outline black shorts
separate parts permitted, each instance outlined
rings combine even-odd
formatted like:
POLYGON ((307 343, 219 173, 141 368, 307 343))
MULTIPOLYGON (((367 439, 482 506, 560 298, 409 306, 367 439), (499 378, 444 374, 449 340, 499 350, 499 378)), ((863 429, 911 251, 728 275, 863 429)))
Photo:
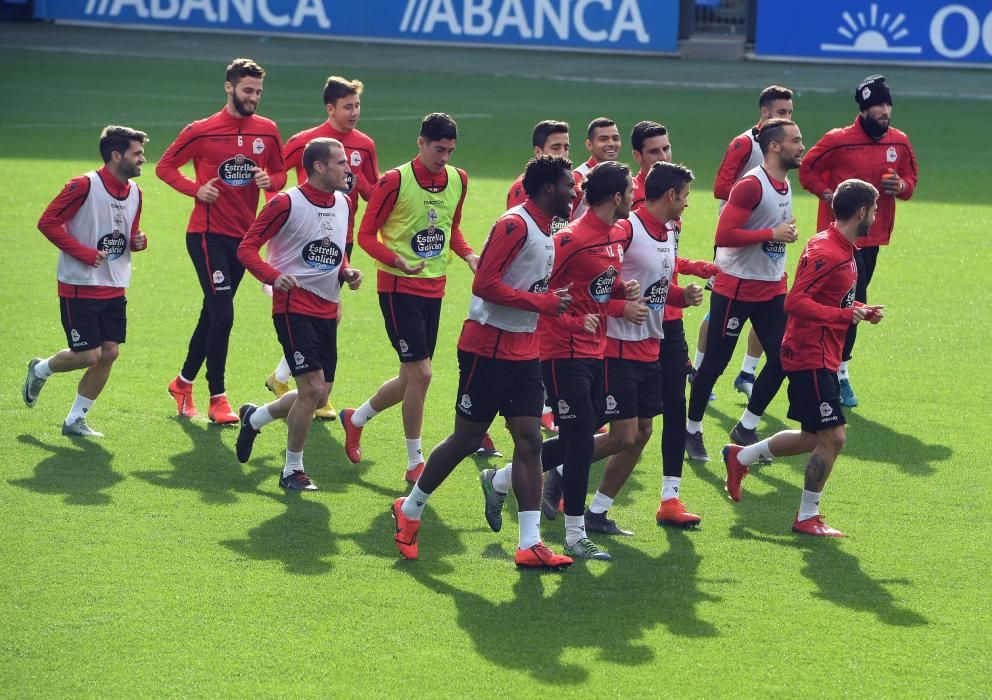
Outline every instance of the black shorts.
POLYGON ((84 299, 60 297, 60 307, 61 319, 69 349, 74 352, 82 352, 101 347, 103 342, 125 343, 126 334, 126 299, 123 295, 110 299, 84 299))
POLYGON ((652 418, 660 414, 663 410, 661 365, 659 361, 647 362, 626 359, 606 358, 604 362, 604 370, 605 415, 608 420, 622 420, 636 418, 652 418))
POLYGON ((570 422, 580 423, 589 426, 594 430, 606 422, 603 388, 603 360, 587 358, 546 360, 541 363, 544 383, 548 396, 548 403, 555 415, 555 421, 561 427, 570 422))
POLYGON ((788 418, 799 422, 803 431, 811 433, 846 424, 839 397, 840 388, 836 372, 824 369, 787 372, 789 381, 788 392, 789 403, 788 418))
POLYGON ((470 422, 490 424, 498 413, 507 418, 522 416, 540 418, 544 403, 544 391, 539 360, 505 360, 489 358, 459 349, 457 353, 460 373, 456 413, 470 422))
POLYGON ((336 341, 337 327, 337 319, 324 319, 298 313, 274 314, 273 321, 279 341, 283 348, 285 358, 294 377, 322 369, 325 382, 334 382, 337 359, 336 341))
POLYGON ((438 331, 442 299, 423 297, 409 294, 390 292, 379 292, 380 307, 384 318, 387 335, 397 354, 401 363, 432 358, 435 349, 438 331))

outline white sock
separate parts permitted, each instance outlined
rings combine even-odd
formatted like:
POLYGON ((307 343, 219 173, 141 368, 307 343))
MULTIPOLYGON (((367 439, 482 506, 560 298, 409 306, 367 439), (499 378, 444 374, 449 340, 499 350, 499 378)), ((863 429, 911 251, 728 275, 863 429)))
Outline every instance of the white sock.
POLYGON ((662 492, 661 497, 662 501, 675 498, 679 498, 679 493, 681 477, 663 476, 662 492))
POLYGON ((255 410, 249 419, 250 426, 257 431, 274 420, 267 404, 259 407, 255 410))
POLYGON ((71 424, 79 418, 83 418, 94 403, 95 399, 90 399, 77 394, 75 400, 65 421, 67 424, 71 424))
POLYGON ((564 514, 565 524, 565 541, 566 545, 571 546, 575 545, 579 540, 586 537, 584 515, 576 516, 572 516, 564 514))
POLYGON ((410 439, 408 437, 405 442, 408 455, 408 460, 407 471, 411 470, 417 467, 420 463, 424 462, 421 442, 421 438, 410 439))
POLYGON ((193 384, 193 380, 185 378, 181 373, 178 375, 178 377, 183 383, 191 385, 193 384))
POLYGON ((821 493, 808 491, 804 489, 802 493, 800 509, 797 518, 800 521, 808 519, 819 514, 819 509, 821 493))
POLYGON ((687 420, 686 424, 686 428, 687 432, 694 434, 702 432, 702 421, 687 420))
POLYGON ((743 447, 738 454, 738 460, 745 465, 749 465, 761 459, 771 460, 774 456, 770 449, 770 444, 771 438, 767 438, 751 445, 743 447))
POLYGON ((494 490, 500 493, 505 494, 509 492, 512 487, 512 463, 507 463, 504 468, 496 470, 492 480, 494 490))
POLYGON ((356 427, 362 427, 378 413, 370 406, 370 401, 367 401, 354 411, 351 420, 352 424, 356 427))
POLYGON ((739 421, 742 426, 743 427, 749 430, 755 430, 759 423, 762 416, 754 414, 748 410, 746 408, 739 421))
POLYGON ((706 353, 696 350, 693 365, 693 370, 698 370, 706 353))
POLYGON ((559 464, 555 469, 561 477, 562 475, 563 477, 563 464, 559 464))
POLYGON ((519 536, 518 549, 527 549, 537 544, 541 541, 539 528, 541 513, 538 509, 534 511, 518 511, 519 536))
POLYGON ((285 454, 285 464, 283 472, 283 476, 288 477, 295 471, 304 471, 303 464, 303 452, 294 452, 287 450, 285 454))
POLYGON ((603 494, 597 490, 589 507, 589 511, 595 514, 601 514, 607 512, 612 505, 614 499, 603 494))
POLYGON ((546 405, 545 405, 542 410, 542 415, 552 413, 552 411, 550 407, 546 405))
POLYGON ((838 372, 838 380, 849 380, 848 361, 843 361, 840 365, 838 372))
POLYGON ((287 361, 283 356, 274 372, 275 378, 278 382, 285 384, 289 383, 291 376, 291 371, 287 361))
POLYGON ((412 520, 420 520, 430 494, 423 492, 418 485, 414 485, 410 493, 403 503, 401 510, 406 517, 412 520))
POLYGON ((33 369, 34 374, 40 379, 46 380, 55 373, 50 369, 49 362, 52 358, 48 358, 40 361, 33 369))
POLYGON ((760 361, 760 356, 756 357, 746 354, 743 361, 741 371, 743 373, 753 375, 756 373, 757 367, 760 361))

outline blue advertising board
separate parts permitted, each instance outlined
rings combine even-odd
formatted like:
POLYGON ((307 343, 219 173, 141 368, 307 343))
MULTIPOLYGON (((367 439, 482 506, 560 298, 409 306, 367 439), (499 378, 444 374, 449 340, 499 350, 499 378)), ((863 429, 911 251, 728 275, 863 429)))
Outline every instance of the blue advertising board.
POLYGON ((796 2, 792 0, 758 0, 755 54, 760 58, 806 58, 820 60, 838 60, 992 67, 992 2, 985 0, 821 0, 815 2, 796 2))
POLYGON ((35 17, 41 19, 185 29, 236 31, 258 34, 300 34, 340 39, 404 41, 541 48, 573 49, 647 53, 673 53, 678 52, 679 0, 35 0, 35 17))

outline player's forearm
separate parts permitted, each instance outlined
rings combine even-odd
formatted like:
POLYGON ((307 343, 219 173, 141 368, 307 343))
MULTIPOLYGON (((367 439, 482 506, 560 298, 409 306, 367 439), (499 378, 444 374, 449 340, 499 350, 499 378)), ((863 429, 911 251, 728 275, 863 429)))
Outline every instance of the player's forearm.
POLYGON ((280 272, 262 258, 259 251, 262 244, 257 238, 250 239, 245 238, 239 246, 237 252, 237 258, 249 273, 264 284, 272 285, 279 276, 280 272))
POLYGON ((715 264, 706 261, 698 260, 691 260, 680 257, 676 259, 676 272, 683 273, 704 279, 711 277, 720 270, 715 264))
POLYGON ((62 222, 57 219, 43 216, 38 225, 39 230, 57 247, 63 252, 89 266, 95 262, 98 251, 82 244, 68 233, 62 222))
POLYGON ((843 308, 833 307, 821 304, 806 294, 790 294, 785 298, 784 309, 788 315, 832 327, 843 328, 851 324, 853 317, 853 311, 849 308, 843 308))
POLYGON ((460 258, 464 258, 474 252, 472 248, 467 242, 462 232, 459 227, 453 226, 450 245, 452 251, 460 258))
POLYGON ((187 177, 175 166, 160 161, 155 171, 158 178, 179 192, 187 196, 195 198, 200 186, 193 180, 187 177))
POLYGON ((397 255, 383 244, 378 238, 375 231, 366 231, 363 220, 363 225, 358 234, 358 244, 367 254, 375 260, 389 267, 393 267, 396 261, 397 255))
POLYGON ((720 247, 743 247, 763 243, 772 239, 772 228, 756 230, 747 230, 740 228, 725 228, 721 226, 716 230, 715 241, 716 245, 720 247))

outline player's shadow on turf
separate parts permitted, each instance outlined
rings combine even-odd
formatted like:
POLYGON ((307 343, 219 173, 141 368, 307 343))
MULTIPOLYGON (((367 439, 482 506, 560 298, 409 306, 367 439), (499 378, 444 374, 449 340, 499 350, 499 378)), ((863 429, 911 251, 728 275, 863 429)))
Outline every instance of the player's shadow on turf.
POLYGON ((870 576, 862 569, 857 558, 845 551, 843 543, 837 539, 814 537, 792 533, 790 517, 799 498, 799 488, 771 474, 769 470, 776 468, 773 464, 752 470, 752 474, 744 483, 752 479, 759 480, 773 487, 773 491, 762 495, 747 493, 741 503, 734 506, 741 511, 738 521, 730 530, 731 537, 746 540, 759 541, 797 549, 802 553, 804 561, 803 575, 816 585, 818 589, 813 596, 844 607, 874 614, 881 623, 897 626, 916 626, 928 624, 927 619, 914 611, 896 605, 895 599, 886 586, 891 585, 913 585, 908 579, 877 579, 870 576))
POLYGON ((220 541, 222 545, 241 555, 254 560, 281 562, 286 573, 310 576, 325 574, 332 570, 332 564, 328 559, 339 551, 334 534, 330 531, 330 512, 326 505, 313 499, 313 495, 290 492, 283 496, 268 494, 287 507, 285 512, 248 531, 246 539, 220 541))
MULTIPOLYGON (((451 598, 456 606, 459 626, 470 636, 478 654, 494 664, 530 674, 534 680, 547 685, 580 685, 589 679, 587 667, 562 661, 569 649, 594 649, 600 660, 622 666, 639 666, 655 662, 656 650, 642 639, 646 631, 663 624, 673 634, 690 638, 715 637, 719 633, 713 625, 697 616, 697 606, 703 602, 717 602, 721 599, 700 590, 697 576, 702 557, 696 553, 689 533, 668 530, 669 550, 656 560, 619 540, 610 540, 610 550, 616 559, 609 564, 577 562, 567 572, 552 574, 521 570, 510 600, 496 602, 497 593, 461 590, 439 577, 431 561, 406 562, 402 570, 428 589, 451 598)), ((496 544, 488 546, 482 556, 499 561, 493 566, 511 566, 512 557, 496 544)))
POLYGON ((847 439, 843 454, 849 454, 862 459, 895 465, 901 472, 913 476, 931 476, 936 470, 932 463, 946 461, 952 457, 954 451, 949 447, 937 444, 926 444, 913 435, 900 433, 885 425, 871 421, 852 411, 846 411, 845 416, 848 424, 847 439))
POLYGON ((62 444, 46 443, 29 434, 22 434, 17 438, 20 443, 52 453, 36 465, 34 476, 23 479, 9 480, 10 484, 40 493, 54 495, 63 494, 66 503, 72 505, 105 505, 112 502, 111 496, 106 491, 125 478, 113 470, 111 464, 113 456, 98 441, 85 439, 66 441, 62 444))
POLYGON ((179 418, 175 421, 191 441, 191 449, 168 458, 174 469, 159 471, 138 471, 134 475, 155 485, 165 488, 198 491, 204 504, 226 505, 238 502, 237 494, 258 493, 260 484, 267 479, 278 479, 278 471, 268 464, 262 465, 267 460, 253 460, 247 467, 239 463, 231 447, 224 442, 223 435, 227 433, 234 437, 237 430, 179 418))

